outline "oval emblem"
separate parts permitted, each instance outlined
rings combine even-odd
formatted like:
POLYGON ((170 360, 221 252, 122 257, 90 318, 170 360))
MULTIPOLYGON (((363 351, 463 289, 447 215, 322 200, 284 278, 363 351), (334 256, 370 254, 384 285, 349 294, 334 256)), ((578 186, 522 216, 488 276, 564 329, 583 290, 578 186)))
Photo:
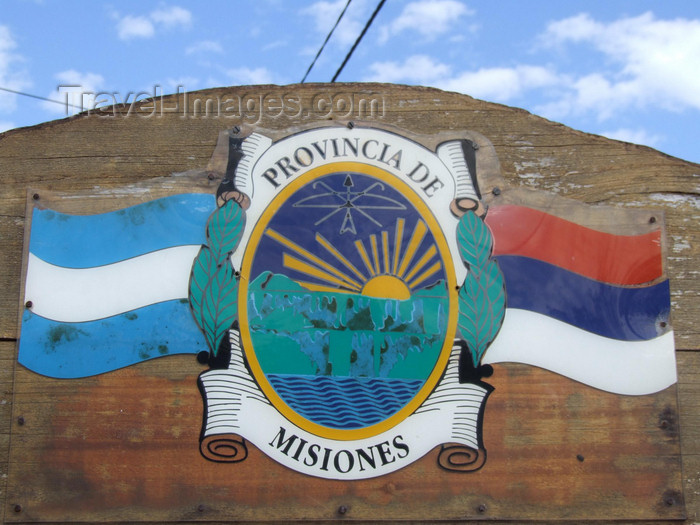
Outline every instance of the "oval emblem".
POLYGON ((370 437, 391 428, 413 412, 432 391, 446 366, 456 328, 456 285, 452 260, 442 230, 424 202, 404 183, 380 168, 351 161, 325 165, 300 175, 274 198, 254 227, 242 261, 238 304, 243 345, 252 374, 274 407, 301 428, 322 437, 334 439, 357 439, 370 437))

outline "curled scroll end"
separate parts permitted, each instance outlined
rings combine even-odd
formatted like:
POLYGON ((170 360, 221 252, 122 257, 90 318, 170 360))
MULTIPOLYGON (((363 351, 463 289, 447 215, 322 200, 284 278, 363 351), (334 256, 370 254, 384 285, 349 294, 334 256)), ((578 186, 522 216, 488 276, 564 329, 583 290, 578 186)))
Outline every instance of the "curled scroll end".
POLYGON ((443 444, 438 457, 438 462, 439 466, 449 471, 468 472, 473 472, 479 470, 486 462, 486 449, 474 449, 464 445, 454 444, 443 444))
POLYGON ((240 462, 246 459, 248 454, 247 447, 244 440, 241 436, 234 434, 220 434, 216 435, 205 436, 200 443, 200 451, 203 456, 210 461, 228 463, 240 462))
POLYGON ((227 191, 222 193, 217 196, 217 205, 221 207, 230 200, 233 200, 237 202, 244 211, 249 208, 251 202, 249 197, 245 194, 236 190, 231 191, 227 191))
POLYGON ((479 201, 469 198, 456 198, 450 204, 450 210, 455 217, 460 218, 468 211, 474 211, 478 217, 483 217, 486 213, 486 208, 481 201, 479 201))

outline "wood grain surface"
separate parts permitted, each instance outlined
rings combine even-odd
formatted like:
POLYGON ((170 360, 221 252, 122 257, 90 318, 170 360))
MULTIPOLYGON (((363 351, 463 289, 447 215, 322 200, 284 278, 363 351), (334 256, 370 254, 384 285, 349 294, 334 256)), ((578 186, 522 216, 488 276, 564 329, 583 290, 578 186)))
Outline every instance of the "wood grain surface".
POLYGON ((352 482, 323 480, 289 471, 249 445, 250 456, 240 464, 222 464, 204 461, 199 454, 198 437, 202 414, 201 399, 195 387, 197 373, 203 369, 192 356, 179 356, 148 362, 84 380, 49 380, 20 368, 15 379, 16 413, 24 416, 24 424, 13 432, 9 499, 22 505, 22 513, 7 513, 6 521, 119 521, 203 519, 234 520, 333 518, 341 506, 348 508, 345 518, 370 520, 377 517, 410 520, 496 518, 514 520, 577 518, 594 519, 647 519, 657 516, 669 519, 682 517, 682 490, 679 470, 676 386, 652 396, 621 396, 603 392, 537 368, 523 365, 497 365, 490 382, 495 388, 487 403, 483 439, 489 456, 485 468, 475 473, 446 472, 437 466, 437 449, 406 469, 374 479, 352 482))
POLYGON ((337 520, 572 520, 682 520, 684 499, 688 524, 700 521, 700 336, 698 327, 700 248, 700 166, 646 148, 585 134, 516 109, 428 88, 367 84, 225 87, 157 101, 139 112, 126 106, 0 134, 0 266, 0 349, 2 393, 0 400, 0 483, 5 521, 156 521, 337 520), (40 377, 15 364, 27 198, 50 199, 51 192, 88 192, 95 195, 94 210, 120 202, 127 192, 131 204, 196 186, 203 192, 214 192, 220 180, 186 172, 207 167, 220 131, 236 126, 281 129, 332 119, 395 126, 419 134, 471 130, 493 142, 501 174, 508 188, 544 190, 588 204, 603 204, 632 209, 655 209, 665 213, 668 261, 680 383, 655 396, 630 397, 607 394, 532 367, 499 364, 490 382, 497 388, 488 401, 484 440, 489 456, 486 468, 471 475, 439 472, 434 451, 407 470, 361 483, 323 482, 287 471, 253 449, 250 459, 236 467, 203 462, 196 447, 202 411, 201 398, 194 385, 201 368, 192 357, 174 357, 83 380, 61 381, 40 377), (204 115, 205 101, 239 101, 246 110, 204 115), (370 113, 366 100, 376 101, 370 113), (679 477, 678 448, 683 470, 679 477))

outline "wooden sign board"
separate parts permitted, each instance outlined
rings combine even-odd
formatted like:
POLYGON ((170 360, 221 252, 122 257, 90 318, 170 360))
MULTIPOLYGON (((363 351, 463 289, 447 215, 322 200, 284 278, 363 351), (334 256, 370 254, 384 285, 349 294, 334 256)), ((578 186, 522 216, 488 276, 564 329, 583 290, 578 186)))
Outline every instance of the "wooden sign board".
MULTIPOLYGON (((111 521, 466 520, 681 520, 685 518, 675 353, 670 319, 669 250, 662 210, 592 206, 543 191, 520 187, 502 175, 497 141, 468 126, 421 131, 396 126, 398 113, 385 121, 373 118, 274 126, 265 122, 220 127, 200 168, 165 176, 121 181, 106 189, 46 183, 28 186, 20 296, 21 326, 15 375, 5 521, 111 521)), ((96 116, 64 125, 95 125, 96 116)))

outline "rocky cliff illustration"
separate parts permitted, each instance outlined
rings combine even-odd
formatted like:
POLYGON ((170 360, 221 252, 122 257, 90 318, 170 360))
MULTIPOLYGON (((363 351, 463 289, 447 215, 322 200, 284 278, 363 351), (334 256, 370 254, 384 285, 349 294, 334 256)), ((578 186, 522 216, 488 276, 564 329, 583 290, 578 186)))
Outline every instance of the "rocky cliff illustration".
POLYGON ((282 399, 301 414, 328 426, 346 428, 375 423, 392 414, 412 398, 430 373, 442 348, 447 319, 447 292, 442 281, 416 292, 406 300, 370 297, 359 294, 309 290, 284 275, 263 272, 249 287, 248 311, 252 337, 258 351, 257 358, 268 379, 282 399))

